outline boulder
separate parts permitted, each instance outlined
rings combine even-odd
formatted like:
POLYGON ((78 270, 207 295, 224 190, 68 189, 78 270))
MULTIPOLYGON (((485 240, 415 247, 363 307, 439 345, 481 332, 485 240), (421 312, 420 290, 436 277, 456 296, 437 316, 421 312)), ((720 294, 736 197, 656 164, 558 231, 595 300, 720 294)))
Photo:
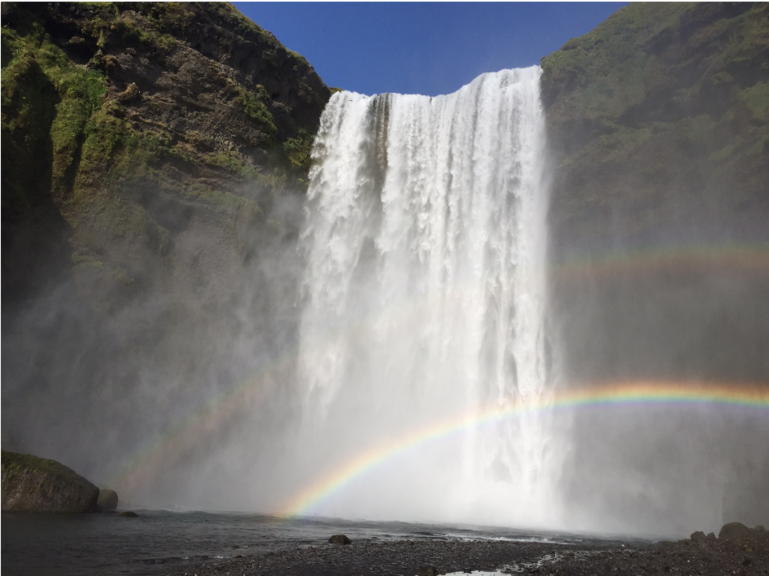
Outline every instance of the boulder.
POLYGON ((53 460, 2 450, 2 511, 83 513, 95 511, 99 491, 96 486, 67 467, 53 460))
POLYGON ((135 518, 139 516, 138 514, 132 511, 125 511, 120 513, 120 516, 123 517, 135 518))
POLYGON ((329 538, 328 542, 332 544, 340 544, 344 545, 351 544, 351 540, 347 536, 343 534, 336 534, 338 535, 333 535, 329 538))
POLYGON ((118 500, 118 496, 115 491, 108 489, 100 489, 97 504, 97 511, 101 512, 112 511, 117 508, 118 500))
POLYGON ((693 542, 705 542, 707 538, 704 532, 700 531, 696 531, 690 535, 692 536, 690 537, 693 542))
POLYGON ((750 528, 739 522, 733 522, 723 525, 718 536, 718 540, 743 540, 752 536, 750 528))

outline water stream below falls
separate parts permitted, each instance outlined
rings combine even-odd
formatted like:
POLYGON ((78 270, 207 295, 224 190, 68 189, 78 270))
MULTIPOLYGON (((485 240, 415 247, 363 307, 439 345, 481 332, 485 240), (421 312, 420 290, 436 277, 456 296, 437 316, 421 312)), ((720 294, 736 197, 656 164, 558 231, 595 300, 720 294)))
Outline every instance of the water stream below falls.
POLYGON ((544 184, 544 121, 539 96, 539 67, 485 74, 453 94, 435 97, 389 94, 371 97, 347 92, 335 93, 325 110, 315 148, 302 246, 307 264, 303 285, 299 367, 304 416, 298 441, 305 460, 304 478, 328 479, 294 511, 360 518, 478 522, 528 526, 553 525, 555 508, 551 469, 555 461, 548 415, 534 410, 516 414, 517 407, 542 404, 549 394, 544 327, 547 188, 544 184), (511 413, 510 418, 487 419, 488 411, 511 413))

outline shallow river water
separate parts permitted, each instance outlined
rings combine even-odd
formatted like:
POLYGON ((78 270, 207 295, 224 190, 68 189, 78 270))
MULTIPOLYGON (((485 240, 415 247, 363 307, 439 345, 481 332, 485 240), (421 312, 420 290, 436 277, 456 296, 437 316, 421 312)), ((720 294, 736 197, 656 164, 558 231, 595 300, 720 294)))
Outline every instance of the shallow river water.
POLYGON ((520 531, 506 528, 434 525, 410 523, 356 521, 314 518, 281 519, 269 516, 248 514, 138 510, 139 518, 125 518, 115 513, 75 515, 18 514, 2 513, 2 575, 91 576, 109 574, 150 575, 168 572, 184 565, 284 549, 325 544, 331 534, 344 533, 353 540, 449 539, 464 540, 500 539, 515 541, 559 542, 579 544, 589 542, 583 537, 549 533, 520 531))

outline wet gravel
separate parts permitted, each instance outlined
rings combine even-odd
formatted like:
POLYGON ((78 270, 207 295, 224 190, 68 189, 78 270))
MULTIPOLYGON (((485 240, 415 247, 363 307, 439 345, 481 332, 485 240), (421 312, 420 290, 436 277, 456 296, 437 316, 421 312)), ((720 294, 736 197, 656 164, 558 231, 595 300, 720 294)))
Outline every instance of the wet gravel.
POLYGON ((355 575, 414 576, 432 573, 422 567, 434 566, 437 574, 480 571, 522 574, 584 576, 621 574, 643 576, 651 574, 721 576, 729 575, 754 576, 769 574, 769 542, 693 542, 689 540, 640 546, 616 543, 600 543, 584 545, 493 541, 402 541, 382 543, 368 541, 342 545, 311 546, 190 566, 174 574, 178 576, 246 575, 283 576, 351 576, 355 575))
POLYGON ((385 543, 371 542, 354 542, 349 545, 328 545, 306 547, 217 562, 186 568, 182 574, 203 576, 207 575, 236 574, 275 576, 311 575, 328 576, 348 576, 366 574, 381 576, 416 575, 422 566, 434 566, 441 573, 469 570, 493 570, 504 564, 514 562, 536 563, 539 558, 558 550, 557 546, 538 543, 524 543, 493 541, 478 541, 405 540, 385 543))

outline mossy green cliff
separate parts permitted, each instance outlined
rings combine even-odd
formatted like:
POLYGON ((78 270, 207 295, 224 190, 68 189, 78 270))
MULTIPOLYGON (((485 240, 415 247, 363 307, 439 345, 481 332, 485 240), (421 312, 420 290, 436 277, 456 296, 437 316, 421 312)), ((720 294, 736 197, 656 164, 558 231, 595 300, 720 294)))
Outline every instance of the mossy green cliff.
POLYGON ((769 218, 769 197, 766 159, 769 155, 769 5, 744 3, 731 4, 639 3, 624 7, 587 35, 568 41, 561 50, 542 59, 542 90, 555 166, 552 219, 557 250, 568 251, 605 244, 611 236, 629 244, 643 243, 663 233, 716 237, 720 232, 728 236, 737 231, 742 237, 758 234, 769 218))
MULTIPOLYGON (((550 221, 552 272, 550 316, 560 354, 558 368, 572 383, 587 384, 639 381, 721 383, 726 386, 769 383, 769 299, 769 275, 765 266, 769 237, 769 5, 765 3, 637 3, 621 9, 587 35, 568 41, 561 50, 544 58, 541 88, 546 115, 553 176, 550 221)), ((664 488, 665 462, 697 462, 698 456, 710 464, 692 477, 707 479, 708 486, 723 486, 722 516, 760 524, 769 513, 765 480, 769 466, 763 441, 753 433, 719 430, 714 414, 696 419, 677 413, 675 418, 650 419, 655 425, 638 426, 638 420, 582 419, 572 429, 574 449, 564 474, 569 505, 609 520, 632 508, 645 511, 633 518, 637 528, 653 516, 675 515, 668 506, 677 498, 648 498, 641 486, 664 488), (613 474, 620 467, 623 481, 613 474)), ((679 477, 666 479, 669 490, 681 489, 679 477)), ((697 491, 694 481, 684 488, 689 498, 697 491)))
POLYGON ((148 258, 169 258, 175 236, 188 224, 193 212, 228 221, 233 230, 239 228, 238 218, 259 219, 273 195, 305 186, 312 137, 330 92, 303 57, 294 54, 227 4, 148 4, 112 3, 13 5, 4 2, 2 40, 3 247, 4 295, 18 298, 40 279, 26 280, 17 263, 25 256, 18 232, 44 204, 64 222, 52 217, 50 226, 71 234, 74 269, 85 268, 131 291, 138 280, 140 264, 148 258))

